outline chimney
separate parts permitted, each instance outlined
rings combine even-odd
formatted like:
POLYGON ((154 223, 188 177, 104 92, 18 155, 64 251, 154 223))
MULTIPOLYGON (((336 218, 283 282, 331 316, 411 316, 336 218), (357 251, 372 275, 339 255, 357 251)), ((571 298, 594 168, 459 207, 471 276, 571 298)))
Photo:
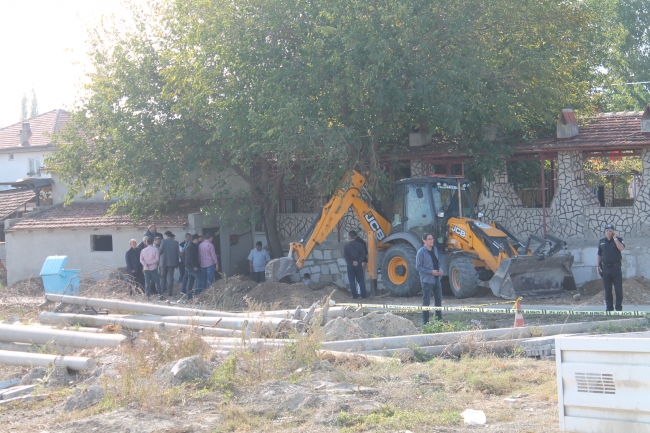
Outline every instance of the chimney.
POLYGON ((19 134, 21 146, 28 146, 30 145, 29 140, 31 138, 32 134, 31 128, 29 123, 22 123, 22 128, 19 134))
POLYGON ((488 126, 483 128, 483 140, 486 141, 492 142, 496 141, 497 137, 497 128, 494 126, 488 126))
POLYGON ((574 113, 572 109, 563 109, 557 121, 557 139, 567 140, 575 137, 579 134, 577 122, 574 113))
POLYGON ((641 121, 641 129, 642 135, 650 135, 650 104, 648 104, 645 109, 642 116, 641 121))
POLYGON ((415 126, 409 134, 409 147, 420 147, 428 145, 432 143, 432 134, 427 126, 421 124, 416 127, 415 126))

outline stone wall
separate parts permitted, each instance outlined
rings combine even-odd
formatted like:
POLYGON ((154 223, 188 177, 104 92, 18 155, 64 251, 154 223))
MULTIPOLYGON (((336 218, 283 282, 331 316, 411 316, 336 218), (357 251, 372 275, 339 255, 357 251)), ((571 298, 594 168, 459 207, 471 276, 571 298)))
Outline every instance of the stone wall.
MULTIPOLYGON (((292 241, 297 241, 300 236, 304 234, 309 226, 318 215, 317 213, 293 213, 291 214, 278 214, 278 228, 281 239, 292 241)), ((363 231, 361 224, 352 209, 350 208, 340 221, 340 232, 343 239, 344 234, 351 230, 359 231, 363 231)), ((336 234, 338 230, 336 227, 331 233, 336 234)))

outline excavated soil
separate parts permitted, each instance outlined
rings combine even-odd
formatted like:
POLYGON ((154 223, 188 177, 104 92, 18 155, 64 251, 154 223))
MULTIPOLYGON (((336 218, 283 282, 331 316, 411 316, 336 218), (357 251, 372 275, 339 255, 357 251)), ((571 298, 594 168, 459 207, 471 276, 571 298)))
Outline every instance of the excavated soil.
POLYGON ((213 284, 211 288, 203 292, 197 297, 196 302, 203 305, 218 307, 229 310, 239 310, 248 308, 251 301, 262 304, 262 307, 277 309, 294 309, 298 306, 306 308, 332 294, 332 299, 336 302, 347 302, 351 298, 343 290, 334 285, 322 284, 312 284, 308 286, 302 283, 288 284, 277 282, 256 283, 245 276, 235 276, 225 279, 219 280, 213 284))
MULTIPOLYGON (((638 276, 623 280, 623 305, 646 305, 650 304, 650 280, 643 277, 638 276)), ((581 295, 581 303, 596 305, 604 304, 604 290, 602 280, 598 279, 585 283, 580 289, 581 295)))
POLYGON ((339 317, 329 322, 323 327, 324 337, 324 341, 335 341, 379 337, 386 337, 418 334, 419 332, 411 320, 389 313, 372 312, 362 317, 353 319, 339 317))

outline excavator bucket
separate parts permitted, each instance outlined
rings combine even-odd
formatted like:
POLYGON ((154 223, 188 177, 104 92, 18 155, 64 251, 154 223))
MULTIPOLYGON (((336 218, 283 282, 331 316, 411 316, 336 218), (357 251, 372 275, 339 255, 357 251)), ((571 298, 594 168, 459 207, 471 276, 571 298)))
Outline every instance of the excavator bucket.
POLYGON ((268 262, 265 269, 265 275, 266 281, 279 281, 283 278, 287 276, 291 275, 297 272, 298 268, 295 262, 292 258, 287 257, 283 257, 278 259, 274 259, 268 262))
POLYGON ((565 290, 578 290, 571 269, 574 258, 569 252, 550 255, 527 255, 503 260, 490 282, 490 286, 494 295, 509 299, 513 299, 519 296, 542 296, 558 294, 565 290))

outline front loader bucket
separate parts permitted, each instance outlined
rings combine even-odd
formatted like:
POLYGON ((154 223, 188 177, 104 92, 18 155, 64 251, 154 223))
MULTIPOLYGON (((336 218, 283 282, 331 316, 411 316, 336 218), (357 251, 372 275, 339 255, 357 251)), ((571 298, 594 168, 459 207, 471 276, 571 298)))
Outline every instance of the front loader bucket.
POLYGON ((509 299, 513 299, 519 296, 541 296, 558 294, 565 290, 577 290, 571 267, 574 259, 573 255, 566 253, 559 253, 552 256, 539 256, 535 255, 519 256, 515 258, 504 260, 494 276, 495 283, 489 281, 494 295, 509 299), (505 274, 499 271, 506 261, 511 262, 507 266, 505 274))
POLYGON ((298 268, 295 262, 292 258, 284 257, 278 259, 274 259, 268 262, 265 269, 265 277, 266 281, 279 281, 283 278, 287 276, 291 275, 297 272, 298 268))

